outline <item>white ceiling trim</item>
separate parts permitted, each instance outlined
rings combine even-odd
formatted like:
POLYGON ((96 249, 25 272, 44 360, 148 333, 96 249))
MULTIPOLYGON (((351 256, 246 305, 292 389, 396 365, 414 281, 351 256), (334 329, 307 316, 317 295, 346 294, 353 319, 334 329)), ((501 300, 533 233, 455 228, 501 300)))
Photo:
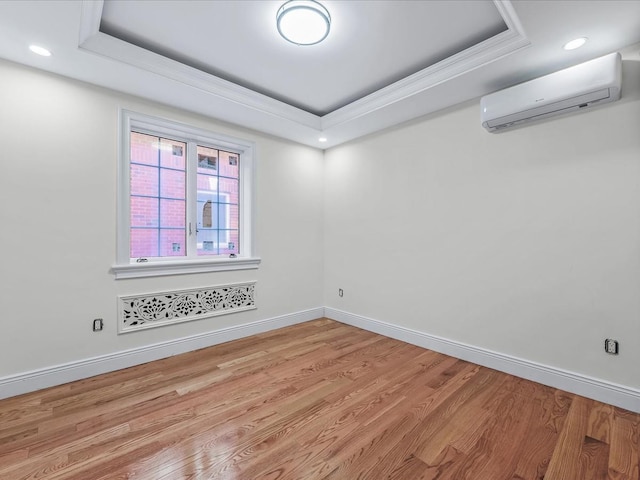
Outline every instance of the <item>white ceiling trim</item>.
POLYGON ((80 29, 80 37, 79 48, 83 50, 116 60, 195 88, 237 104, 249 107, 257 111, 286 119, 316 129, 320 129, 320 120, 317 116, 267 96, 202 71, 136 46, 114 37, 105 34, 99 31, 100 23, 104 1, 83 0, 83 5, 80 29))
POLYGON ((511 4, 508 0, 493 0, 508 29, 493 37, 473 46, 362 98, 321 117, 323 130, 353 121, 376 110, 389 106, 395 103, 409 98, 439 84, 480 67, 530 45, 528 40, 511 4))
MULTIPOLYGON (((493 0, 508 29, 493 37, 321 117, 305 111, 215 76, 133 45, 99 31, 104 0, 83 0, 79 34, 79 49, 126 64, 169 80, 162 88, 168 93, 153 99, 163 103, 193 110, 199 113, 316 147, 319 135, 341 131, 321 147, 328 147, 386 127, 385 123, 376 120, 385 109, 395 107, 447 81, 467 73, 530 45, 510 0, 493 0), (181 96, 194 89, 205 94, 206 101, 194 108, 180 101, 181 96)), ((142 87, 133 87, 127 92, 150 98, 142 87)), ((420 115, 431 113, 427 101, 417 114, 420 115)), ((402 120, 408 120, 418 115, 413 112, 402 120)))

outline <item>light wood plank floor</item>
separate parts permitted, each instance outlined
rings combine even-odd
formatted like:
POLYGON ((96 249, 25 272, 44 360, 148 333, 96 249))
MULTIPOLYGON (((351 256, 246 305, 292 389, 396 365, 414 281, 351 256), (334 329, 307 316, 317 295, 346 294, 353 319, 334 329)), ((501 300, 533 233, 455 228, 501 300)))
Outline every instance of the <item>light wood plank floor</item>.
POLYGON ((38 392, 0 401, 0 480, 35 479, 98 480, 129 479, 150 480, 189 479, 266 479, 345 480, 364 479, 583 480, 594 479, 639 480, 639 415, 325 319, 310 322, 38 392))

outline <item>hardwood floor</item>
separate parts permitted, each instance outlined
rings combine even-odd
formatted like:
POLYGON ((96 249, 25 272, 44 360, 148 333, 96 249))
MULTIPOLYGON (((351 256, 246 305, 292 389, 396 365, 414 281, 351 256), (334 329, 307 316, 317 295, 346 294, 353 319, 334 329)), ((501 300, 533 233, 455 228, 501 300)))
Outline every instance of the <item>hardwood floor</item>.
POLYGON ((261 479, 350 480, 359 479, 586 480, 590 479, 639 480, 639 415, 325 319, 310 322, 22 396, 0 401, 0 480, 35 479, 94 480, 132 479, 153 480, 186 479, 261 479))

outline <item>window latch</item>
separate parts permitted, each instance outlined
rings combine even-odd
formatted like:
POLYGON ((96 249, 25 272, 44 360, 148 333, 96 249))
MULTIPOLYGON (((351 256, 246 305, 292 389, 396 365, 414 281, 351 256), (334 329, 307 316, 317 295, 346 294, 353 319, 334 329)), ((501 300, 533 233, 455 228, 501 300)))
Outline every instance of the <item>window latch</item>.
POLYGON ((136 263, 143 263, 148 262, 148 259, 147 258, 143 258, 141 257, 136 259, 136 263))

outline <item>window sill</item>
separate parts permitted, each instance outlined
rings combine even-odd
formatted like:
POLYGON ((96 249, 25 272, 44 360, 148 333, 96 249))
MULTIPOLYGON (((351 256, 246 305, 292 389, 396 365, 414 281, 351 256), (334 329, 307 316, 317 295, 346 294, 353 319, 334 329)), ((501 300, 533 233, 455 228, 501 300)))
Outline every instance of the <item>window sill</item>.
POLYGON ((257 269, 262 259, 257 257, 241 258, 233 258, 201 260, 171 261, 164 261, 144 263, 113 265, 111 269, 117 279, 150 277, 222 271, 257 269))

